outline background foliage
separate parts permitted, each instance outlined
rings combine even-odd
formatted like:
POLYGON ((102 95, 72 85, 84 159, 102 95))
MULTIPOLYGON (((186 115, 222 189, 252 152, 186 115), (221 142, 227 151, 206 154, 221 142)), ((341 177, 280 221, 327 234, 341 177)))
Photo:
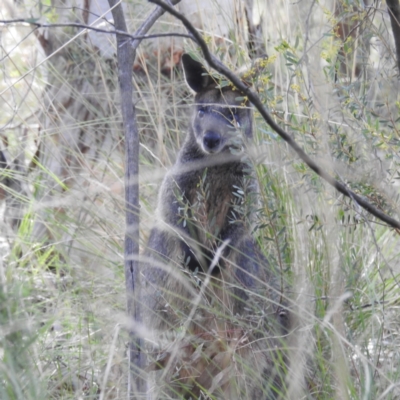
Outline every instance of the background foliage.
MULTIPOLYGON (((3 105, 0 120, 3 151, 1 186, 3 201, 0 271, 0 399, 69 399, 87 398, 114 399, 126 397, 126 350, 123 254, 124 214, 123 191, 123 144, 113 37, 72 27, 37 29, 22 23, 2 23, 1 31, 0 97, 3 105)), ((317 399, 399 399, 399 234, 371 217, 350 200, 342 197, 307 168, 255 113, 256 144, 251 150, 262 190, 260 207, 254 233, 271 262, 278 266, 293 283, 292 296, 299 322, 291 356, 292 364, 299 367, 293 371, 293 399, 305 373, 310 393, 317 399)), ((385 2, 332 1, 275 2, 271 1, 239 3, 253 6, 253 23, 259 25, 257 39, 248 50, 246 32, 251 24, 243 16, 233 23, 227 10, 220 37, 204 26, 204 34, 214 52, 235 70, 250 62, 254 54, 268 53, 267 67, 254 84, 269 110, 279 122, 321 166, 387 213, 399 219, 400 152, 398 78, 390 21, 385 2)), ((141 140, 140 157, 141 223, 139 244, 144 245, 152 222, 158 189, 167 168, 171 166, 184 137, 191 96, 184 84, 178 62, 183 50, 198 51, 190 40, 159 38, 143 43, 134 66, 141 140)), ((49 23, 79 22, 86 25, 98 19, 97 27, 109 28, 107 9, 85 2, 64 1, 42 2, 8 0, 0 6, 1 20, 20 18, 49 23)), ((152 9, 148 3, 132 0, 125 3, 125 11, 132 33, 152 9)), ((154 32, 184 32, 177 21, 165 16, 154 28, 154 32)))

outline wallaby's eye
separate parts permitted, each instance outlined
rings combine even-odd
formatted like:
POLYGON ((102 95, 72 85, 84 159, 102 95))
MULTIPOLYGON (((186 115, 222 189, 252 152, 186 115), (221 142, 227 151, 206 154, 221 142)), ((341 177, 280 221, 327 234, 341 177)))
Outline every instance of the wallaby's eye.
POLYGON ((206 108, 202 107, 200 109, 199 107, 198 113, 198 117, 200 118, 204 117, 205 113, 205 109, 206 108))
POLYGON ((237 108, 231 108, 229 109, 228 110, 228 115, 229 121, 230 119, 233 123, 233 121, 237 120, 238 116, 238 112, 237 108))
POLYGON ((237 108, 230 108, 229 111, 228 117, 232 124, 238 127, 240 127, 239 119, 240 121, 238 110, 237 108))

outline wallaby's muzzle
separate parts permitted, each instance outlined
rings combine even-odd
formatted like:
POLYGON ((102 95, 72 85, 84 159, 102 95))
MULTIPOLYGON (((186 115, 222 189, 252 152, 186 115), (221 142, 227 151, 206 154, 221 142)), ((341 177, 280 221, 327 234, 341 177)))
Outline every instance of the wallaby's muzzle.
POLYGON ((205 151, 209 153, 215 153, 219 151, 223 143, 222 144, 223 141, 221 135, 215 132, 211 131, 208 131, 204 134, 202 146, 204 150, 205 151))

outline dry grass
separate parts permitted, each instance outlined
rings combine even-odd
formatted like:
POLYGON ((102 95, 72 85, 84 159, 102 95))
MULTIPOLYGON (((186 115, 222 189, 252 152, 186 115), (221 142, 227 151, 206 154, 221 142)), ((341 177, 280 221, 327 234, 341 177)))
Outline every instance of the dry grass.
MULTIPOLYGON (((59 55, 46 60, 28 27, 2 27, 1 96, 2 101, 1 136, 10 158, 21 162, 15 176, 23 187, 14 186, 5 211, 0 269, 0 399, 121 399, 126 397, 126 327, 123 260, 124 211, 123 196, 123 153, 115 65, 93 50, 84 37, 72 41, 59 55), (24 206, 14 214, 23 218, 18 230, 10 229, 11 206, 24 206)), ((290 296, 299 327, 289 343, 290 375, 288 382, 289 398, 296 398, 306 375, 308 390, 315 399, 400 399, 399 379, 399 235, 364 213, 357 205, 337 194, 299 162, 280 139, 255 114, 257 142, 252 152, 262 192, 254 235, 272 264, 277 266, 292 285, 290 296)), ((360 7, 355 16, 364 28, 357 33, 370 38, 370 48, 358 51, 363 57, 363 72, 356 80, 341 76, 335 81, 334 73, 340 44, 334 33, 335 23, 342 18, 316 2, 277 4, 267 0, 263 20, 269 60, 268 68, 255 84, 269 109, 311 156, 349 185, 387 212, 399 215, 399 162, 398 87, 388 14, 381 8, 367 14, 360 7)), ((179 69, 162 75, 163 55, 152 52, 157 41, 148 48, 147 68, 135 74, 141 138, 141 222, 140 239, 143 246, 152 223, 159 185, 184 138, 190 96, 179 69)), ((231 53, 224 56, 236 69, 246 61, 241 44, 230 38, 231 53)), ((147 13, 147 4, 137 9, 131 1, 126 12, 135 27, 147 13)), ((76 33, 73 29, 48 32, 64 43, 76 33)), ((176 22, 168 20, 156 30, 178 30, 176 22)), ((66 10, 64 18, 76 18, 82 15, 76 10, 66 10)), ((5 6, 0 6, 3 20, 12 16, 5 6)), ((54 9, 43 16, 52 21, 54 9)), ((184 42, 186 50, 193 50, 193 44, 184 42)), ((349 54, 355 53, 349 42, 349 54)), ((21 15, 29 15, 26 7, 21 15)))

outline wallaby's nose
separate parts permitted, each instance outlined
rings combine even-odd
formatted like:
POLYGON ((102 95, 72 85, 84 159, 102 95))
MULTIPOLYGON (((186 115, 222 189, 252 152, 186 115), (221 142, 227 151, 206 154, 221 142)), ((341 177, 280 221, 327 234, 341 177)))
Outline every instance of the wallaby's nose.
POLYGON ((203 138, 203 142, 204 148, 206 151, 213 152, 217 150, 221 142, 221 137, 220 135, 216 133, 211 131, 207 131, 204 136, 203 138))

